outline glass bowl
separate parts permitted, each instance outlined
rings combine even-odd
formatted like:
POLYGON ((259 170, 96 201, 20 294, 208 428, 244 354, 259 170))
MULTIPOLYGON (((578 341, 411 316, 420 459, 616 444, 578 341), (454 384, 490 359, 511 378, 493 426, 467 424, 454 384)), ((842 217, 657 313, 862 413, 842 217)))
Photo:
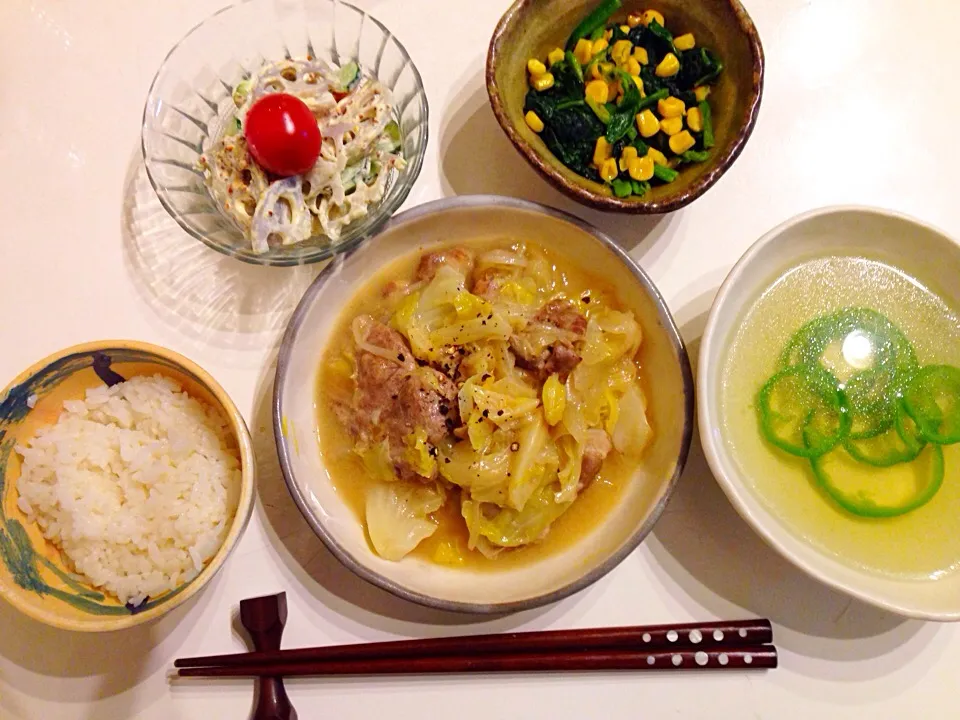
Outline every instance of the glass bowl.
POLYGON ((369 14, 341 0, 246 0, 219 10, 188 32, 169 52, 151 84, 143 113, 142 150, 148 176, 163 206, 185 231, 215 250, 252 264, 283 266, 300 265, 321 261, 354 247, 374 233, 404 202, 421 170, 428 136, 428 106, 421 76, 405 48, 386 27, 369 14), (266 63, 310 56, 341 66, 351 60, 393 92, 406 168, 392 171, 382 201, 365 217, 346 228, 336 243, 318 236, 297 244, 255 253, 240 228, 220 210, 206 186, 198 164, 202 154, 211 147, 236 109, 231 95, 235 86, 266 63))

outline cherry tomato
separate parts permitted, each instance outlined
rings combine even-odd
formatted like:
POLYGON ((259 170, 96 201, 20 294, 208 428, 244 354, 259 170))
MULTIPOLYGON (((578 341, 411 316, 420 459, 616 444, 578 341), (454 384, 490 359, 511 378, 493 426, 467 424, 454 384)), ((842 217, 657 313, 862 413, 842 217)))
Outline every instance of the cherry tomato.
POLYGON ((284 177, 305 173, 313 167, 320 153, 321 135, 315 117, 304 102, 297 97, 284 93, 271 93, 260 98, 251 106, 246 115, 244 131, 250 153, 259 164, 271 173, 284 177))

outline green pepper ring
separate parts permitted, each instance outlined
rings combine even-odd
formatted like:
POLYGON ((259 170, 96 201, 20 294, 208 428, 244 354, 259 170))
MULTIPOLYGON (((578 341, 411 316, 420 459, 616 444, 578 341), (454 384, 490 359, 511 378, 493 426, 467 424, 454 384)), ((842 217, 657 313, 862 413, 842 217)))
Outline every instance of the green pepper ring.
POLYGON ((850 406, 851 418, 851 429, 848 437, 857 440, 875 438, 894 427, 897 400, 903 380, 895 373, 885 368, 869 368, 858 373, 849 379, 843 386, 850 406), (884 387, 886 394, 879 398, 868 399, 871 388, 870 384, 876 377, 887 377, 884 387), (857 422, 862 420, 863 426, 857 422))
POLYGON ((880 506, 870 502, 858 502, 836 488, 828 476, 819 465, 823 457, 810 458, 810 462, 817 485, 838 505, 848 512, 859 517, 874 518, 892 518, 906 514, 923 506, 933 498, 942 486, 944 475, 944 461, 942 448, 934 443, 927 446, 934 454, 932 479, 925 488, 907 503, 897 506, 880 506))
POLYGON ((877 311, 867 308, 845 308, 828 315, 821 316, 805 324, 791 338, 781 354, 780 360, 781 368, 800 363, 810 364, 817 363, 831 341, 840 339, 854 330, 862 330, 889 341, 884 344, 888 358, 878 360, 876 366, 886 366, 892 360, 897 369, 902 367, 897 361, 903 360, 902 369, 914 369, 917 364, 915 353, 910 342, 890 320, 877 311), (791 356, 796 352, 797 358, 791 356))
POLYGON ((881 340, 878 344, 884 351, 873 366, 854 375, 847 383, 847 393, 852 417, 849 436, 854 439, 868 439, 879 436, 894 425, 894 402, 912 377, 917 366, 917 362, 913 346, 899 328, 881 313, 868 308, 846 308, 814 319, 802 326, 789 340, 780 357, 781 368, 801 363, 822 368, 821 356, 832 341, 840 339, 854 330, 864 331, 881 340), (887 384, 889 390, 886 396, 858 407, 857 393, 849 391, 858 383, 882 374, 890 376, 887 384), (865 429, 855 430, 858 417, 870 422, 865 429))
POLYGON ((898 401, 895 411, 895 417, 890 421, 890 426, 885 432, 866 438, 854 436, 852 433, 842 441, 845 449, 854 459, 867 465, 880 468, 891 467, 898 464, 911 462, 917 458, 927 444, 922 438, 910 437, 902 418, 907 413, 902 403, 898 401), (881 437, 884 433, 895 433, 904 445, 906 450, 895 450, 879 458, 870 455, 862 451, 857 443, 862 441, 881 437))
POLYGON ((759 391, 756 404, 760 421, 761 432, 768 441, 782 450, 795 456, 812 459, 831 451, 849 432, 850 418, 844 393, 836 388, 829 373, 821 368, 812 367, 805 365, 795 365, 779 371, 766 382, 759 391), (803 435, 806 443, 802 446, 785 441, 776 434, 770 422, 775 413, 769 403, 770 397, 776 385, 783 379, 796 375, 802 375, 807 387, 824 401, 837 415, 838 427, 836 433, 827 437, 825 441, 813 448, 806 442, 807 430, 817 409, 810 409, 803 424, 803 435))
POLYGON ((929 442, 944 445, 960 442, 960 369, 946 365, 930 365, 920 369, 912 379, 904 394, 903 403, 907 412, 916 424, 922 438, 929 442), (956 400, 951 414, 944 417, 942 409, 934 403, 934 408, 929 407, 935 392, 947 390, 953 393, 956 400), (939 387, 925 387, 931 379, 939 382, 939 387), (955 429, 952 433, 941 432, 944 424, 955 429))

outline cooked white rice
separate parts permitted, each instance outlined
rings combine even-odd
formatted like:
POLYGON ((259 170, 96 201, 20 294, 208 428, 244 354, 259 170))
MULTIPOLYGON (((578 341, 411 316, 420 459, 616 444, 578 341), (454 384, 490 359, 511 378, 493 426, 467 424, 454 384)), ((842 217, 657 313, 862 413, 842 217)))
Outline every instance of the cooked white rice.
POLYGON ((87 391, 85 400, 67 401, 57 423, 39 430, 34 438, 15 449, 24 459, 18 485, 20 509, 41 528, 44 535, 59 546, 74 568, 94 585, 117 596, 122 602, 136 604, 174 589, 195 577, 221 546, 237 506, 242 475, 225 418, 216 410, 190 397, 173 381, 159 375, 152 377, 136 377, 112 387, 102 386, 87 391))

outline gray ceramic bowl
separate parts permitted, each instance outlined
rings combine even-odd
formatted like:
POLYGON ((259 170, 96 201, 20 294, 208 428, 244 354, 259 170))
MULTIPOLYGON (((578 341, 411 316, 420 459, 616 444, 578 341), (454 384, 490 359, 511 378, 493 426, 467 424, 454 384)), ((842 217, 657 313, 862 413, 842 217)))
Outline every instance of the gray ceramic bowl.
POLYGON ((584 588, 611 570, 642 542, 662 512, 686 461, 692 431, 693 391, 689 359, 667 305, 645 272, 606 235, 572 216, 529 202, 494 196, 466 196, 428 203, 394 217, 373 241, 333 261, 307 290, 287 329, 280 352, 274 396, 274 430, 286 483, 296 503, 316 534, 345 565, 365 579, 405 599, 441 609, 477 613, 498 613, 522 610, 553 602, 584 588), (649 383, 649 413, 656 435, 640 466, 623 489, 618 503, 589 530, 564 548, 527 564, 490 571, 440 566, 411 555, 398 562, 387 561, 373 553, 361 523, 334 488, 317 443, 316 388, 321 357, 343 308, 363 285, 388 263, 431 246, 461 244, 492 236, 520 238, 548 246, 617 287, 624 304, 635 312, 645 332, 640 361, 653 382, 649 383))

